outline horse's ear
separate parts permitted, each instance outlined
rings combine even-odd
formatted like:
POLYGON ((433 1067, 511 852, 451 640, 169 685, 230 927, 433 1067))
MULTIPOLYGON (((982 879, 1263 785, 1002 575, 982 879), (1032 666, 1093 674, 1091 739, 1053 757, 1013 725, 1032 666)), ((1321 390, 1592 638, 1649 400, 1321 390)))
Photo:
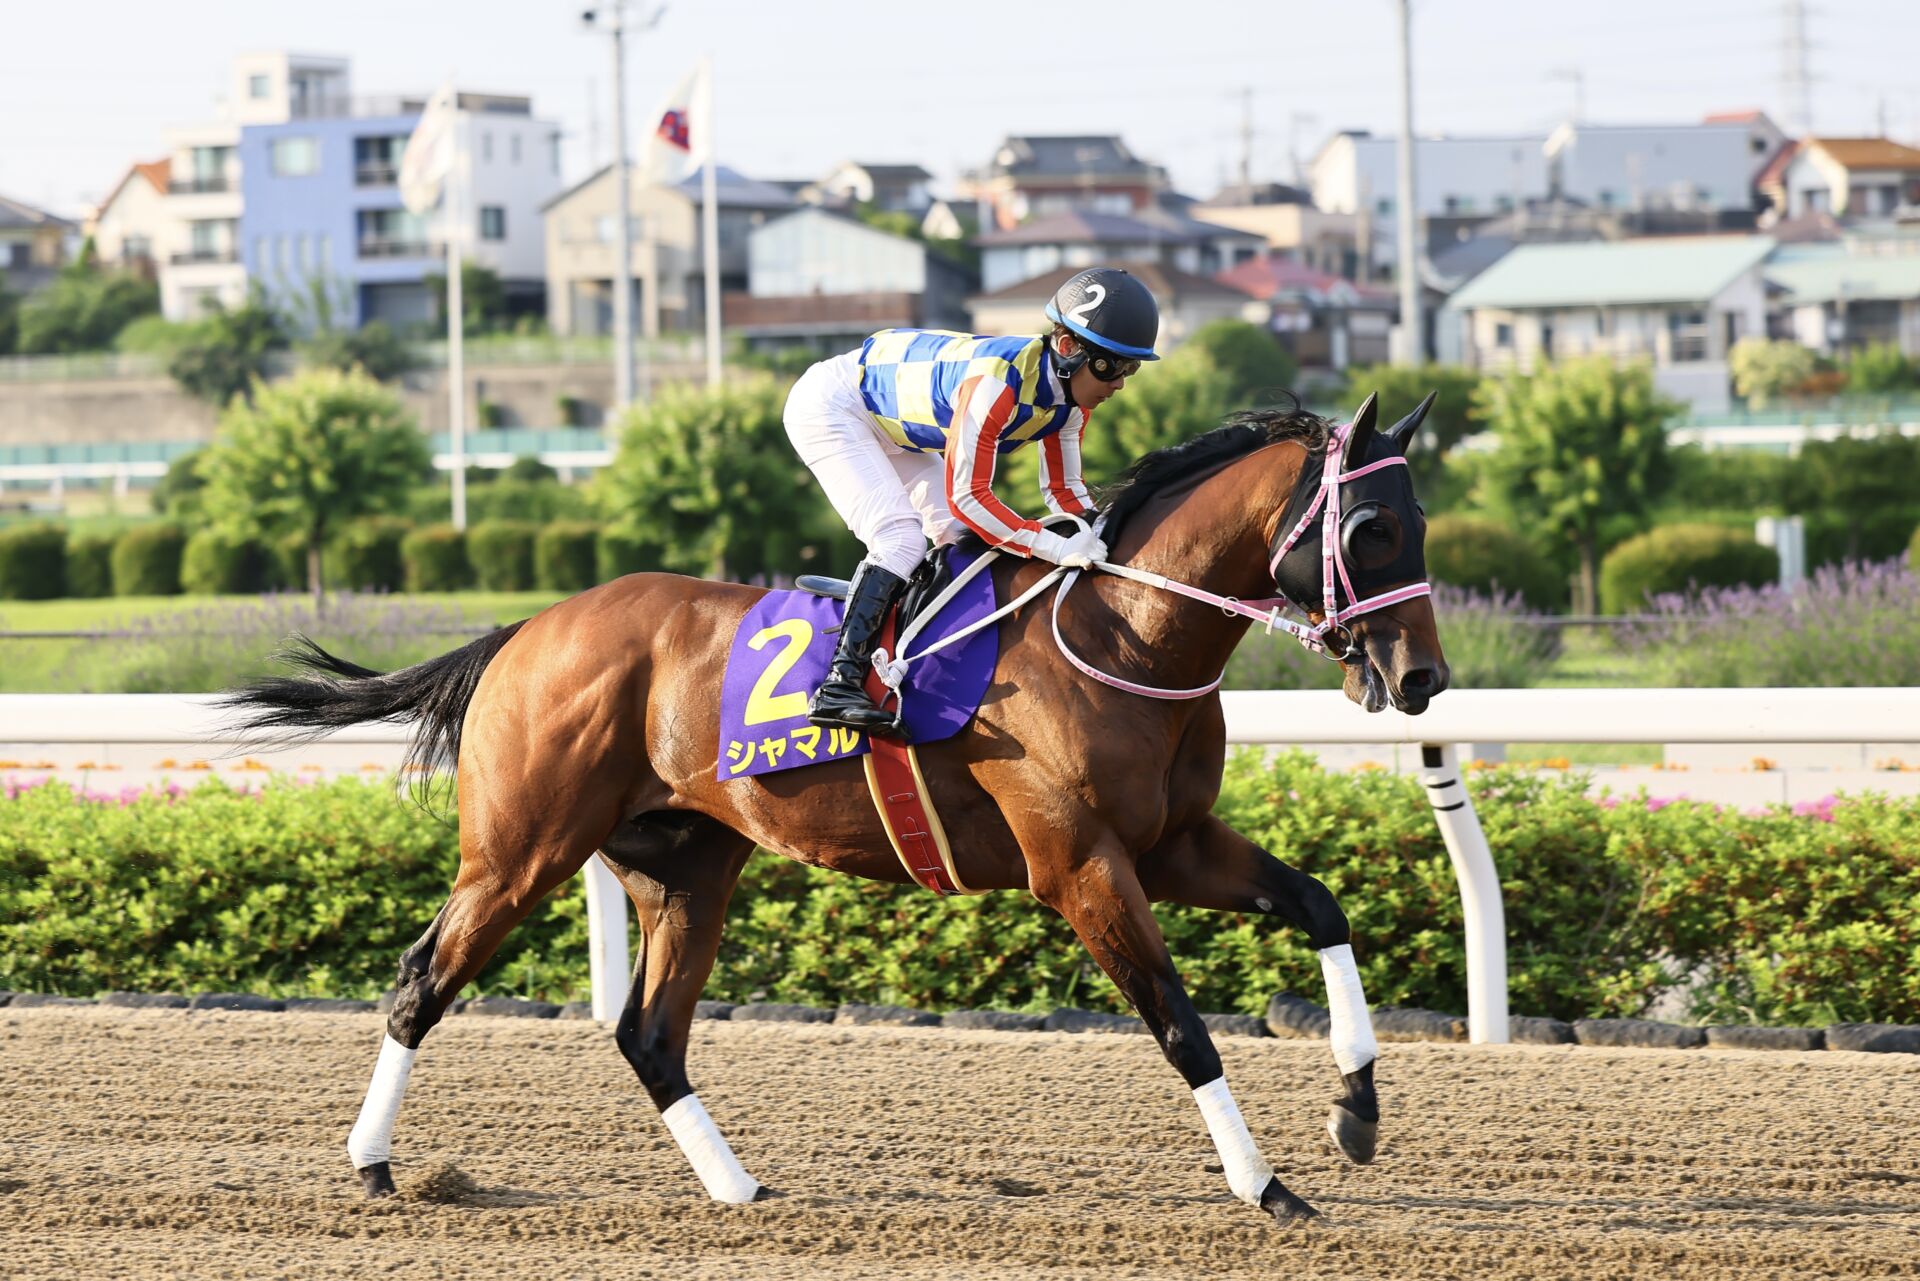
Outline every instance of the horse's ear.
POLYGON ((1437 398, 1437 392, 1429 392, 1413 411, 1389 429, 1387 435, 1397 452, 1404 455, 1414 439, 1423 420, 1437 398))
POLYGON ((1374 433, 1377 415, 1378 397, 1376 392, 1369 394, 1353 418, 1352 426, 1342 458, 1342 470, 1353 470, 1365 463, 1374 433))

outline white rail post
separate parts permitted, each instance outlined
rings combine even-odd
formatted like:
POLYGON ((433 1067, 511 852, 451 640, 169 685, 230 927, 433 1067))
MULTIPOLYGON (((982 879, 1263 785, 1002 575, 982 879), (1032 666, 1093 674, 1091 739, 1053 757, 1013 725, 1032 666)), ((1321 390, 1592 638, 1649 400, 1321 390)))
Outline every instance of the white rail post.
POLYGON ((1468 1030, 1471 1044, 1506 1043, 1510 1040, 1504 913, 1500 884, 1486 839, 1463 783, 1456 748, 1450 744, 1422 744, 1422 780, 1452 862, 1462 897, 1468 986, 1468 1030))
POLYGON ((590 938, 590 971, 592 1012, 596 1021, 617 1022, 626 1001, 629 987, 627 897, 619 882, 597 853, 587 860, 582 873, 587 900, 590 938))

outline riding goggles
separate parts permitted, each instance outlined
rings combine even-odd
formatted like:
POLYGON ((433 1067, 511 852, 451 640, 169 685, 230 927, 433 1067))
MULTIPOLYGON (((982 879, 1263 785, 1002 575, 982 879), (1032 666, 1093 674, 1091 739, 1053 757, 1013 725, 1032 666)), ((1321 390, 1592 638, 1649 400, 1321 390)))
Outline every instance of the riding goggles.
POLYGON ((1100 381, 1109 383, 1118 382, 1138 372, 1143 362, 1139 359, 1118 356, 1098 349, 1089 349, 1085 367, 1100 381))

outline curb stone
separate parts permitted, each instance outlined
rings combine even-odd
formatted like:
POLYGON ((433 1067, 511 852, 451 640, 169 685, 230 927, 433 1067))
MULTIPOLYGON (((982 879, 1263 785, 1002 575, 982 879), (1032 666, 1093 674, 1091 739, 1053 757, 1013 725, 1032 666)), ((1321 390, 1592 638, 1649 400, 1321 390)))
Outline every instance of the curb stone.
POLYGON ((584 1020, 591 1021, 593 1017, 593 1011, 591 1002, 581 1001, 570 1001, 561 1006, 560 1011, 557 1017, 562 1020, 584 1020))
POLYGON ((1789 1051, 1819 1050, 1825 1048, 1825 1032, 1817 1028, 1786 1028, 1726 1025, 1706 1027, 1708 1047, 1754 1050, 1789 1051))
POLYGON ((1270 998, 1264 1022, 1275 1037, 1325 1039, 1330 1032, 1330 1016, 1327 1010, 1301 997, 1282 992, 1270 998))
POLYGON ((1108 1014, 1073 1008, 1057 1008, 1045 1017, 1043 1030, 1073 1033, 1112 1033, 1116 1034, 1147 1033, 1146 1025, 1137 1016, 1108 1014))
POLYGON ((731 1021, 747 1022, 831 1023, 834 1019, 836 1010, 797 1004, 749 1002, 735 1007, 730 1014, 731 1021))
POLYGON ((1574 1022, 1573 1029, 1579 1045, 1587 1046, 1689 1049, 1703 1047, 1708 1039, 1703 1028, 1638 1019, 1582 1019, 1574 1022))
POLYGON ((697 1000, 694 1017, 698 1019, 729 1020, 737 1007, 735 1003, 707 1000, 697 1000))
POLYGON ((1465 1018, 1422 1009, 1394 1007, 1376 1008, 1372 1013, 1373 1028, 1379 1039, 1389 1041, 1461 1042, 1468 1040, 1465 1018))
POLYGON ((285 1007, 288 1012, 305 1013, 358 1013, 373 1012, 377 1009, 375 1001, 338 998, 303 997, 286 999, 285 1007))
POLYGON ((860 1026, 938 1026, 941 1021, 940 1016, 932 1013, 896 1006, 849 1003, 839 1006, 833 1020, 836 1024, 860 1026))
POLYGON ((284 1012, 286 1006, 283 1000, 245 993, 200 993, 191 998, 187 1007, 193 1010, 217 1010, 255 1012, 284 1012))
POLYGON ((37 993, 14 993, 9 1003, 10 1008, 40 1008, 45 1007, 95 1005, 92 1000, 61 995, 37 993))
POLYGON ((1826 1047, 1830 1049, 1884 1053, 1920 1053, 1920 1025, 1856 1023, 1833 1024, 1825 1030, 1826 1047))
POLYGON ((172 1009, 189 1008, 189 999, 183 995, 172 993, 149 993, 118 991, 112 991, 100 995, 98 1002, 101 1006, 132 1008, 168 1008, 172 1009))
POLYGON ((0 1007, 3 1007, 10 1003, 13 998, 16 994, 10 990, 0 990, 0 1007))
POLYGON ((1200 1018, 1212 1034, 1226 1036, 1243 1036, 1265 1038, 1271 1035, 1265 1024, 1259 1019, 1253 1016, 1234 1013, 1203 1013, 1200 1018))
POLYGON ((1576 1039, 1573 1026, 1565 1021, 1549 1017, 1511 1016, 1509 1020, 1509 1036, 1512 1043, 1554 1045, 1576 1044, 1576 1039))
POLYGON ((562 1006, 552 1003, 507 997, 479 997, 468 1003, 464 1013, 483 1016, 549 1019, 559 1016, 562 1006))
POLYGON ((943 1027, 967 1030, 983 1030, 1001 1032, 1029 1032, 1043 1030, 1047 1016, 996 1010, 960 1010, 947 1013, 940 1021, 943 1027))

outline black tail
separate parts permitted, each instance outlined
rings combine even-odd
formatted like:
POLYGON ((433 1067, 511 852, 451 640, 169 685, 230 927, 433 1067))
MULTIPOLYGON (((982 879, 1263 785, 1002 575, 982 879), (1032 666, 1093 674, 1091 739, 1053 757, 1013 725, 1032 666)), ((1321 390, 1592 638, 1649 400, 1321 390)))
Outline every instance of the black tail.
POLYGON ((483 671, 523 624, 524 620, 490 633, 454 651, 398 671, 381 673, 336 657, 305 636, 297 636, 275 657, 320 676, 276 677, 222 693, 216 702, 242 713, 232 727, 261 743, 284 744, 310 741, 336 729, 369 721, 418 722, 406 759, 431 773, 457 765, 464 715, 483 671))

